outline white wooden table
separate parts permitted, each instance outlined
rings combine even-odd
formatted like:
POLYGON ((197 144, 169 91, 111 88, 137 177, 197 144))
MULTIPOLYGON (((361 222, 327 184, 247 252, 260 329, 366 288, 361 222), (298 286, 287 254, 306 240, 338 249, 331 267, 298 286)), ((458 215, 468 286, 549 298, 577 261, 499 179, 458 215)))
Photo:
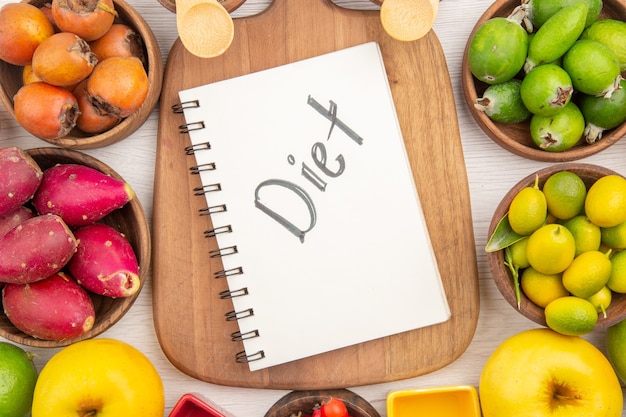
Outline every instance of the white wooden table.
MULTIPOLYGON (((441 370, 411 379, 382 384, 349 388, 371 402, 382 416, 386 415, 385 395, 391 390, 445 385, 468 384, 477 387, 481 370, 490 353, 506 338, 523 330, 538 326, 517 313, 501 296, 492 281, 483 249, 487 238, 487 231, 493 211, 508 189, 522 178, 548 164, 524 159, 504 150, 490 140, 479 128, 468 111, 462 94, 461 75, 461 62, 467 39, 477 20, 491 3, 491 0, 442 0, 434 29, 445 51, 454 92, 470 187, 480 286, 480 317, 473 341, 461 357, 441 370)), ((188 377, 170 364, 162 352, 156 337, 152 320, 151 285, 149 280, 135 304, 123 319, 102 335, 123 340, 135 346, 149 357, 159 371, 165 385, 166 405, 166 417, 182 394, 192 392, 209 399, 236 417, 260 417, 287 391, 237 388, 213 385, 188 377)), ((133 186, 151 222, 157 126, 159 114, 157 106, 145 124, 129 138, 108 147, 85 152, 110 165, 133 186)), ((160 5, 157 0, 129 0, 152 27, 160 46, 165 64, 170 48, 177 37, 175 15, 160 5)), ((4 108, 0 106, 0 147, 15 145, 24 148, 48 146, 21 128, 4 108)), ((626 175, 626 141, 622 141, 604 152, 580 161, 602 165, 626 175)), ((232 15, 238 17, 261 12, 271 0, 249 0, 232 15)), ((39 370, 56 351, 55 349, 33 349, 39 370)), ((357 8, 371 8, 372 4, 364 0, 336 0, 339 5, 357 8)), ((604 332, 595 332, 587 338, 604 351, 604 332)), ((10 0, 0 0, 1 6, 10 0)), ((304 2, 321 0, 292 0, 304 2)))

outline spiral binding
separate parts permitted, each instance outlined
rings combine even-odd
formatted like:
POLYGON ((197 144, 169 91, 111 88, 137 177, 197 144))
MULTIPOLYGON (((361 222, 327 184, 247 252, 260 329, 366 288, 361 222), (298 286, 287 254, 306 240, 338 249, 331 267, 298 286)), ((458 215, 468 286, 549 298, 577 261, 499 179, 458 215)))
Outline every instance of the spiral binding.
POLYGON ((221 205, 212 206, 204 208, 199 209, 198 211, 200 216, 205 216, 221 212, 226 212, 228 207, 224 204, 219 204, 221 205))
POLYGON ((232 291, 230 290, 221 291, 219 294, 220 299, 229 299, 246 295, 248 295, 248 291, 247 287, 244 287, 237 290, 232 291))
POLYGON ((246 363, 259 360, 265 358, 265 354, 263 350, 262 350, 250 355, 246 355, 246 351, 241 351, 236 354, 236 362, 239 363, 246 363))
POLYGON ((216 166, 214 162, 209 162, 211 163, 200 164, 202 165, 196 165, 189 168, 191 174, 193 175, 197 175, 205 171, 212 171, 216 169, 216 166))
POLYGON ((200 143, 193 145, 192 145, 185 147, 185 151, 186 155, 191 155, 195 154, 195 152, 203 150, 207 150, 211 149, 211 145, 210 142, 202 142, 204 143, 200 143))
POLYGON ((231 334, 231 340, 236 341, 241 341, 257 337, 261 336, 260 335, 257 329, 252 331, 243 333, 239 331, 235 332, 231 334))
POLYGON ((214 278, 218 279, 230 277, 230 276, 241 275, 244 273, 242 267, 237 267, 230 269, 226 270, 222 270, 214 272, 214 278))
POLYGON ((183 113, 185 109, 194 108, 199 108, 200 106, 199 100, 190 100, 192 101, 188 101, 179 103, 172 105, 172 111, 177 114, 183 113))
POLYGON ((225 312, 226 321, 234 321, 249 317, 254 316, 254 311, 251 307, 247 309, 241 311, 237 311, 233 310, 226 313, 225 312))
POLYGON ((231 225, 225 225, 227 226, 222 226, 211 229, 209 229, 204 232, 204 236, 208 238, 214 237, 218 234, 225 233, 231 233, 232 229, 231 225))
POLYGON ((204 121, 198 121, 200 122, 195 122, 187 123, 180 125, 179 126, 179 132, 185 134, 183 133, 188 133, 192 131, 204 129, 205 125, 204 121))
POLYGON ((213 183, 215 184, 208 184, 196 187, 193 189, 194 193, 194 195, 199 196, 206 194, 210 192, 221 191, 221 184, 217 183, 213 183))
MULTIPOLYGON (((247 355, 245 351, 238 352, 235 356, 236 363, 245 363, 259 360, 265 358, 265 352, 261 350, 253 354, 247 355)), ((243 268, 239 266, 234 268, 213 271, 213 278, 219 279, 232 277, 245 274, 243 268)), ((237 245, 209 250, 209 257, 213 259, 236 254, 238 253, 237 245)), ((230 311, 225 314, 225 321, 237 321, 254 315, 254 311, 251 307, 240 311, 230 311)), ((193 188, 194 195, 201 196, 222 190, 220 182, 211 184, 206 184, 193 188)), ((224 290, 219 293, 219 299, 230 299, 245 296, 249 294, 247 286, 234 290, 224 290)), ((245 332, 237 331, 231 334, 231 341, 238 342, 261 336, 257 329, 245 332)), ((214 162, 210 162, 189 167, 190 175, 199 175, 204 172, 214 171, 218 168, 214 162)), ((233 233, 232 225, 224 225, 215 227, 204 231, 204 237, 213 238, 220 234, 233 233)), ((199 99, 174 104, 171 109, 175 113, 184 113, 185 109, 200 108, 199 99)), ((226 204, 221 204, 198 209, 198 216, 205 216, 228 211, 226 204)), ((193 155, 197 152, 211 149, 210 141, 193 144, 184 148, 185 155, 193 155)), ((206 128, 204 121, 181 124, 178 128, 182 134, 206 128)))

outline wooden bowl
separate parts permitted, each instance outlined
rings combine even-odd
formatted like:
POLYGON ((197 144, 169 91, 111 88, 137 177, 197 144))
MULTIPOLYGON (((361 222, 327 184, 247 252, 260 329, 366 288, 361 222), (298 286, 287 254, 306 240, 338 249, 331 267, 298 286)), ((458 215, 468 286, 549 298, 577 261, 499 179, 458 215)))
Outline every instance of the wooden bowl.
POLYGON ((302 412, 302 415, 310 415, 316 405, 320 404, 325 397, 332 396, 340 399, 346 404, 350 417, 380 417, 380 414, 368 402, 358 395, 351 391, 344 389, 332 389, 330 390, 319 390, 293 391, 287 394, 276 402, 266 413, 264 417, 289 417, 293 415, 298 415, 298 412, 302 412))
MULTIPOLYGON (((137 257, 139 267, 140 289, 133 295, 126 298, 114 298, 90 294, 95 307, 95 323, 91 330, 85 334, 77 338, 60 341, 41 340, 25 334, 13 326, 0 308, 0 336, 17 343, 28 346, 39 347, 59 347, 66 346, 81 340, 92 338, 102 333, 120 320, 133 304, 144 286, 151 260, 151 240, 149 228, 142 206, 136 197, 121 208, 116 210, 107 216, 102 222, 107 224, 122 232, 129 241, 137 257)), ((115 178, 123 180, 123 178, 107 165, 88 155, 78 151, 51 147, 30 149, 27 151, 39 165, 44 170, 59 163, 78 163, 96 169, 115 178)))
MULTIPOLYGON (((467 58, 470 41, 480 25, 494 17, 506 17, 520 4, 520 0, 497 0, 487 9, 477 22, 468 39, 464 53, 462 64, 462 81, 464 97, 470 112, 481 129, 497 144, 513 153, 533 160, 551 162, 561 162, 577 160, 599 152, 611 146, 626 134, 626 122, 616 128, 604 132, 602 139, 592 144, 587 144, 583 139, 571 149, 561 152, 550 152, 539 149, 534 143, 530 135, 529 127, 530 121, 517 124, 505 124, 492 121, 485 113, 475 108, 474 104, 477 99, 482 96, 488 85, 478 80, 471 74, 467 58)), ((604 0, 603 9, 599 18, 611 18, 626 21, 626 5, 619 0, 604 0)))
MULTIPOLYGON (((107 131, 97 134, 87 134, 75 128, 67 136, 56 139, 41 139, 51 144, 61 147, 75 149, 91 149, 103 147, 122 140, 138 129, 146 120, 158 101, 162 87, 163 71, 162 55, 156 38, 150 27, 140 14, 128 3, 124 0, 114 0, 115 8, 118 14, 116 21, 122 22, 133 28, 143 39, 149 85, 149 92, 144 102, 138 110, 107 131)), ((12 65, 0 60, 0 99, 9 113, 15 118, 13 97, 23 84, 22 79, 23 67, 12 65)), ((48 0, 23 1, 39 7, 43 6, 48 0)))
MULTIPOLYGON (((526 177, 519 182, 506 194, 497 207, 495 211, 489 227, 488 237, 492 235, 500 219, 507 213, 511 202, 515 195, 523 188, 534 184, 537 175, 540 189, 551 175, 560 171, 570 171, 580 176, 588 188, 600 177, 611 174, 622 175, 606 168, 590 164, 571 162, 555 165, 539 170, 526 177)), ((539 325, 547 326, 543 308, 535 304, 524 295, 521 290, 521 303, 518 311, 512 274, 504 263, 504 249, 499 251, 487 253, 488 264, 495 284, 507 302, 521 314, 539 325)), ((606 319, 600 313, 595 328, 600 329, 606 328, 623 320, 626 316, 626 294, 620 294, 614 292, 611 303, 607 310, 607 315, 606 319)))

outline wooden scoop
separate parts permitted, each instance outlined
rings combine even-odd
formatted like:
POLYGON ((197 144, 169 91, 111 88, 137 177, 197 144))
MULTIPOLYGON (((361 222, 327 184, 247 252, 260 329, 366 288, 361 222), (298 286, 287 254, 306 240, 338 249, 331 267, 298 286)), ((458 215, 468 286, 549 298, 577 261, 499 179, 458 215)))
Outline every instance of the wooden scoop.
POLYGON ((428 33, 432 27, 438 12, 439 0, 384 0, 381 5, 380 12, 380 17, 382 25, 386 32, 395 39, 402 41, 411 41, 419 39, 428 33))
POLYGON ((176 0, 176 18, 178 34, 183 45, 191 54, 203 58, 211 58, 223 54, 231 44, 234 34, 234 25, 231 17, 227 10, 216 0, 176 0))

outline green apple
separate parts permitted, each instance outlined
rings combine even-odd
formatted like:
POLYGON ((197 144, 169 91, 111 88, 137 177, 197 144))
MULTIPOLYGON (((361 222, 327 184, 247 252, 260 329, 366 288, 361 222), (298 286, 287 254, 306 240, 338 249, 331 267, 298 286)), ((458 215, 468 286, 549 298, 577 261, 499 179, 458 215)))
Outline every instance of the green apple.
POLYGON ((113 339, 102 338, 81 341, 68 346, 55 354, 44 366, 35 386, 31 417, 164 417, 164 390, 161 378, 148 358, 135 348, 127 343, 113 339))
POLYGON ((618 323, 611 326, 607 329, 606 338, 607 355, 618 377, 622 382, 626 382, 626 320, 623 320, 618 323))
POLYGON ((600 350, 581 337, 561 335, 549 329, 542 328, 524 331, 508 338, 489 357, 482 371, 479 384, 479 393, 483 417, 512 417, 525 416, 540 417, 569 416, 620 417, 622 414, 623 398, 619 380, 610 363, 600 350))

